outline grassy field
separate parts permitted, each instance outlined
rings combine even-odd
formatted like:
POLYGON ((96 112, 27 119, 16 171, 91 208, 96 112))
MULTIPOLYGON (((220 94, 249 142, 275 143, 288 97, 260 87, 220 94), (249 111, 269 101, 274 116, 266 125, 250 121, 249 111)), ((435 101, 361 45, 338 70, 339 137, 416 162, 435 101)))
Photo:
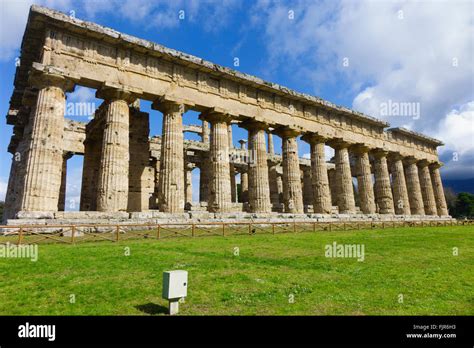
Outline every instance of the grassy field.
POLYGON ((26 259, 0 258, 0 315, 164 315, 167 304, 161 297, 162 270, 183 269, 189 272, 188 296, 185 303, 180 305, 180 315, 474 315, 474 233, 472 226, 457 227, 405 228, 377 230, 266 235, 168 239, 164 240, 132 240, 115 243, 107 242, 95 242, 76 245, 47 244, 39 246, 39 259, 36 263, 26 259), (325 245, 334 243, 342 244, 364 244, 365 260, 361 263, 355 258, 325 258, 325 245), (453 256, 453 248, 458 248, 459 256, 453 256), (76 302, 71 304, 72 294, 76 302))

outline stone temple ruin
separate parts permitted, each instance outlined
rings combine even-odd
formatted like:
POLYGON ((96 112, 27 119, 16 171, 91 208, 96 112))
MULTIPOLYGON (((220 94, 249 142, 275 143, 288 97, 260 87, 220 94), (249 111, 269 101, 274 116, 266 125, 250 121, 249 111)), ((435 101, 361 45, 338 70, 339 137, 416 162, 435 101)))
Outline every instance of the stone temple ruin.
POLYGON ((9 149, 13 155, 5 209, 6 224, 56 223, 102 223, 122 221, 159 221, 243 219, 278 219, 295 218, 325 220, 344 220, 449 219, 439 169, 437 151, 440 141, 402 128, 388 128, 388 123, 331 103, 203 60, 189 55, 39 6, 32 6, 21 48, 21 63, 17 68, 6 122, 14 127, 9 149), (64 118, 66 94, 79 85, 94 89, 103 101, 88 124, 64 118), (80 212, 65 212, 65 191, 67 160, 73 155, 84 155, 80 212), (248 129, 248 141, 240 140, 241 147, 233 147, 231 124, 248 129), (191 171, 200 167, 199 202, 192 202, 191 171), (162 136, 149 137, 150 117, 163 117, 162 136), (188 109, 200 112, 201 125, 183 125, 183 115, 188 109), (298 157, 298 136, 311 146, 311 160, 298 157), (140 111, 139 99, 151 101, 156 116, 140 111), (282 137, 282 155, 274 154, 273 135, 282 137), (335 149, 335 157, 328 163, 325 158, 325 144, 335 149), (199 133, 201 141, 184 140, 183 132, 199 133), (241 191, 237 192, 236 175, 240 175, 241 191))

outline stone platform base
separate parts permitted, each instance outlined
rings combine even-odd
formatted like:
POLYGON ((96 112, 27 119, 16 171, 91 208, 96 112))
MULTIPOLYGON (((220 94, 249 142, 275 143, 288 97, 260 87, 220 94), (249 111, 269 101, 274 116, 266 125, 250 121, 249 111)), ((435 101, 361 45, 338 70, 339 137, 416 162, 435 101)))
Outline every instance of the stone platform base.
POLYGON ((228 222, 226 223, 241 222, 271 223, 300 221, 299 222, 340 222, 401 221, 450 221, 453 219, 449 216, 430 216, 412 215, 408 216, 402 215, 380 214, 366 215, 358 213, 356 214, 315 214, 311 213, 299 214, 277 213, 258 214, 241 212, 233 213, 212 213, 205 211, 192 211, 176 214, 165 213, 156 211, 148 211, 144 212, 134 212, 130 213, 124 212, 109 213, 101 212, 22 212, 18 213, 17 218, 8 220, 6 225, 10 226, 41 225, 102 225, 119 224, 123 225, 144 224, 189 223, 228 222))

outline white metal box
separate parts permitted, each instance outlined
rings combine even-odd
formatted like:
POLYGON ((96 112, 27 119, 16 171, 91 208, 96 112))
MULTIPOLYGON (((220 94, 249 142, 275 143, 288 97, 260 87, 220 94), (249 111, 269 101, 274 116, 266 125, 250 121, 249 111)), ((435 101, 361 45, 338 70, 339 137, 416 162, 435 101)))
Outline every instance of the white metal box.
POLYGON ((188 272, 183 270, 176 270, 172 271, 167 271, 163 272, 163 283, 162 298, 167 299, 177 299, 188 296, 187 295, 188 272))

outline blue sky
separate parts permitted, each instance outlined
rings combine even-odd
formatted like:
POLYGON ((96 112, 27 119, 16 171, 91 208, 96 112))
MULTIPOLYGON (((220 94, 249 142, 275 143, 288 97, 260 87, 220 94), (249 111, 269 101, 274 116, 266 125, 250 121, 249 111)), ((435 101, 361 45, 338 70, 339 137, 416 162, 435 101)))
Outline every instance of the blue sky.
MULTIPOLYGON (((15 66, 30 4, 37 3, 142 38, 284 85, 299 91, 319 96, 334 103, 346 106, 386 120, 393 126, 403 126, 443 140, 447 145, 439 149, 441 158, 446 164, 442 171, 444 178, 459 179, 474 177, 474 46, 474 10, 472 1, 277 1, 206 1, 178 0, 172 1, 128 0, 116 1, 94 0, 88 1, 54 0, 29 1, 25 0, 0 0, 0 69, 2 80, 0 95, 0 110, 5 116, 12 89, 15 66), (381 105, 390 101, 416 103, 420 108, 420 117, 381 114, 381 105), (235 58, 239 59, 239 66, 234 66, 235 58)), ((0 200, 4 195, 12 156, 6 152, 12 129, 3 120, 0 124, 0 200)), ((77 196, 80 185, 81 159, 76 156, 69 161, 68 182, 69 197, 77 196)), ((145 102, 141 107, 151 115, 151 135, 160 134, 162 117, 145 102)), ((69 101, 93 101, 93 91, 78 87, 75 93, 67 97, 69 101)), ((234 126, 234 143, 247 136, 244 130, 234 126)), ((185 116, 185 123, 198 123, 197 115, 191 112, 185 116)), ((304 142, 300 142, 300 155, 305 155, 310 151, 304 142)), ((276 138, 275 146, 278 152, 281 142, 276 138)))

